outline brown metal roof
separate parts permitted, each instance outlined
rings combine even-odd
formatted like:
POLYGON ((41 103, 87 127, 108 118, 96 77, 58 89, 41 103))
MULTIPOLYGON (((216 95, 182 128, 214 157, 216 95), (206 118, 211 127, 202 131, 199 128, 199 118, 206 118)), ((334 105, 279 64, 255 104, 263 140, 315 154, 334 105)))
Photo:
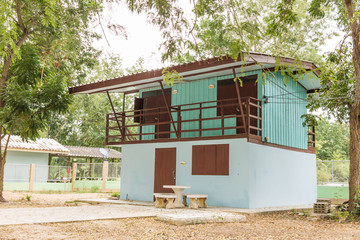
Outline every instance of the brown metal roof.
MULTIPOLYGON (((236 72, 247 71, 251 71, 260 69, 273 68, 277 63, 298 66, 300 63, 302 68, 315 70, 317 67, 312 62, 306 61, 297 61, 293 58, 281 57, 275 57, 270 55, 258 53, 251 53, 243 55, 243 58, 239 57, 236 61, 228 56, 211 58, 204 60, 168 67, 169 71, 174 70, 182 76, 184 80, 196 80, 208 77, 218 76, 228 74, 232 74, 232 69, 235 68, 236 72)), ((142 88, 157 86, 159 81, 162 81, 162 72, 164 68, 163 68, 116 78, 72 87, 68 90, 72 94, 81 93, 114 92, 131 92, 136 91, 142 88)), ((311 84, 307 90, 321 86, 317 84, 311 84)), ((315 71, 315 75, 319 75, 319 71, 315 71)))
MULTIPOLYGON (((60 153, 66 154, 70 151, 55 140, 54 139, 42 138, 36 139, 35 141, 29 140, 24 142, 20 136, 11 136, 9 142, 8 146, 8 150, 19 151, 28 151, 39 152, 60 153)), ((2 139, 1 144, 2 148, 3 147, 5 146, 8 139, 8 136, 6 136, 2 139)))
MULTIPOLYGON (((69 151, 69 153, 67 154, 56 154, 59 156, 81 157, 88 157, 99 158, 103 158, 103 156, 100 152, 100 148, 91 147, 75 146, 63 146, 66 147, 69 151)), ((113 149, 105 149, 108 151, 108 155, 107 158, 111 159, 116 158, 121 158, 121 153, 113 149)))

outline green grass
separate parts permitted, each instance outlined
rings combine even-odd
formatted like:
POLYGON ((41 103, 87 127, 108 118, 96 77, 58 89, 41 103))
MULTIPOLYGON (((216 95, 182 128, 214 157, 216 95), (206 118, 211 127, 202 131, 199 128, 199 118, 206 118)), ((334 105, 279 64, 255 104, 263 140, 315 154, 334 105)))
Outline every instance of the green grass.
POLYGON ((349 197, 349 189, 348 187, 336 186, 317 186, 317 194, 318 198, 329 198, 344 199, 348 199, 349 197))

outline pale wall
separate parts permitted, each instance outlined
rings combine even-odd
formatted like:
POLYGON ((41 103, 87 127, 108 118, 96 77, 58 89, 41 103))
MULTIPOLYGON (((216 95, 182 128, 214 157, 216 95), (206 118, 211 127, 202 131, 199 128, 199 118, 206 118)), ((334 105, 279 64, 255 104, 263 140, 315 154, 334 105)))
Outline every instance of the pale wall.
POLYGON ((9 151, 7 152, 4 176, 5 181, 28 181, 29 179, 30 164, 36 164, 35 175, 35 181, 40 182, 47 181, 48 171, 47 167, 43 167, 44 165, 48 165, 48 161, 49 153, 30 152, 20 151, 9 151), (16 164, 16 166, 13 165, 16 164))
POLYGON ((177 151, 176 168, 176 185, 188 185, 192 187, 183 193, 200 193, 209 195, 208 200, 208 205, 247 208, 307 204, 315 201, 316 195, 316 178, 315 155, 280 149, 257 144, 249 143, 244 139, 228 139, 224 140, 215 140, 182 142, 135 144, 123 145, 122 151, 123 157, 123 163, 121 171, 122 180, 121 185, 121 199, 153 201, 154 177, 155 148, 165 148, 176 147, 177 151), (191 176, 192 145, 201 145, 204 144, 230 144, 229 176, 191 176), (186 162, 186 165, 180 165, 180 162, 186 162))

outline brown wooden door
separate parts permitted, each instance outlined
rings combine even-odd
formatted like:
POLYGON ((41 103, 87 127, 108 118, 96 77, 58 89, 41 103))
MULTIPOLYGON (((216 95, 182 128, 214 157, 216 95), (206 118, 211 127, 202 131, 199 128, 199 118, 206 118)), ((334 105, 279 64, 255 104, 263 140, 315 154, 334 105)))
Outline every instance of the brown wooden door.
MULTIPOLYGON (((167 111, 165 102, 161 90, 157 90, 155 91, 143 92, 144 102, 144 112, 149 115, 146 115, 144 123, 162 123, 164 124, 155 125, 155 139, 160 138, 170 138, 170 133, 160 133, 163 132, 170 132, 170 117, 167 111), (156 108, 152 110, 145 110, 147 109, 151 109, 156 108)), ((171 106, 171 89, 165 89, 165 96, 169 105, 171 106)))
MULTIPOLYGON (((237 94, 234 81, 232 78, 227 80, 222 80, 218 81, 217 98, 219 100, 223 100, 223 104, 236 104, 235 106, 227 107, 223 107, 222 110, 224 115, 231 115, 240 114, 240 110, 237 103, 237 94), (235 99, 230 101, 225 99, 235 99)), ((251 75, 253 76, 242 77, 242 85, 239 89, 241 98, 246 97, 252 97, 257 98, 257 84, 256 80, 258 75, 251 75)), ((236 118, 236 126, 243 126, 243 122, 241 117, 236 118)), ((252 107, 250 111, 252 115, 257 116, 257 108, 252 107)), ((221 117, 221 103, 218 103, 217 115, 221 117)), ((251 126, 257 126, 257 119, 251 119, 251 126)), ((238 128, 236 132, 238 133, 244 133, 244 128, 238 128)), ((243 107, 245 115, 248 112, 244 103, 243 107)), ((256 134, 256 130, 252 130, 251 133, 256 134)))
POLYGON ((168 193, 166 192, 173 193, 172 189, 165 189, 164 190, 163 185, 175 185, 176 183, 176 148, 156 148, 155 151, 155 156, 154 189, 154 193, 168 193))

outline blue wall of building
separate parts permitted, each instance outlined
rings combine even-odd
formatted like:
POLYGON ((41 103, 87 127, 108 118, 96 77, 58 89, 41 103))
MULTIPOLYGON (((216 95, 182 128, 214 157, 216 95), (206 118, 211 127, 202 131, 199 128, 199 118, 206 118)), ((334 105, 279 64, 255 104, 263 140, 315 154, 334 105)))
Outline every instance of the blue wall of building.
POLYGON ((153 197, 154 181, 155 148, 168 148, 177 147, 176 185, 187 185, 193 188, 185 190, 185 193, 200 193, 209 195, 208 205, 230 207, 249 208, 311 204, 316 200, 316 180, 315 155, 250 143, 243 139, 227 139, 225 140, 215 140, 183 142, 161 143, 133 144, 123 145, 123 163, 121 171, 122 178, 121 187, 121 199, 152 201, 153 197), (192 145, 201 145, 204 144, 230 144, 229 176, 192 176, 192 145), (185 166, 179 163, 185 161, 185 166))
POLYGON ((296 82, 288 78, 288 82, 284 81, 284 76, 279 72, 278 72, 267 75, 266 81, 263 85, 263 95, 269 97, 269 103, 263 103, 262 113, 263 121, 262 120, 263 126, 263 139, 268 136, 269 142, 281 145, 299 148, 303 149, 307 149, 307 127, 302 125, 304 120, 300 117, 307 112, 306 108, 307 102, 306 100, 307 96, 306 90, 296 82))
POLYGON ((250 208, 284 206, 308 204, 312 204, 316 201, 317 195, 316 162, 316 155, 314 154, 299 152, 256 144, 248 143, 248 148, 251 153, 249 178, 250 188, 250 208))
MULTIPOLYGON (((306 90, 298 83, 289 77, 286 80, 280 72, 273 72, 267 75, 264 83, 262 77, 262 70, 246 72, 242 74, 236 74, 240 76, 258 75, 259 79, 258 84, 258 99, 263 100, 263 96, 268 96, 268 103, 262 102, 262 133, 263 141, 266 136, 269 142, 281 145, 303 149, 307 149, 307 127, 302 126, 304 120, 300 117, 307 112, 306 107, 307 101, 305 100, 307 96, 306 90)), ((217 100, 217 81, 232 78, 232 74, 218 77, 174 84, 171 89, 177 91, 172 96, 172 106, 217 100), (209 88, 208 85, 214 85, 214 88, 209 88)), ((210 120, 201 122, 204 129, 221 127, 221 120, 210 120)), ((182 120, 199 119, 199 111, 188 111, 182 113, 182 120)), ((183 122, 181 126, 183 130, 188 129, 199 129, 199 122, 183 122)), ((216 108, 211 109, 205 109, 202 114, 202 118, 216 117, 216 108)), ((202 131, 202 136, 215 136, 222 135, 221 130, 202 131)), ((235 118, 229 118, 225 120, 225 127, 236 126, 235 118)), ((184 132, 181 137, 198 137, 200 132, 184 132)), ((153 133, 155 130, 154 126, 145 126, 142 133, 153 133)), ((231 135, 236 133, 235 129, 225 130, 225 135, 231 135)), ((153 135, 143 136, 143 140, 154 139, 153 135)), ((140 94, 145 91, 156 90, 160 88, 153 88, 142 90, 140 94)), ((174 121, 177 121, 177 114, 173 114, 174 121)), ((216 106, 214 102, 206 106, 216 106)), ((175 139, 175 133, 170 136, 175 139)), ((199 105, 193 105, 193 107, 199 107, 199 105)), ((182 109, 190 108, 186 106, 182 109)))
POLYGON ((121 187, 121 199, 126 199, 148 201, 152 201, 153 197, 154 181, 155 148, 166 148, 177 147, 176 166, 176 185, 189 185, 192 189, 187 189, 185 193, 200 193, 209 195, 208 203, 211 205, 222 206, 236 206, 244 208, 248 208, 248 153, 246 147, 246 139, 235 139, 233 140, 224 140, 160 143, 136 144, 123 145, 122 150, 122 165, 121 174, 122 178, 121 187), (191 175, 192 165, 192 145, 201 145, 204 144, 230 144, 230 149, 229 176, 195 176, 191 175), (180 162, 185 162, 185 165, 181 165, 180 162))
POLYGON ((6 162, 4 170, 4 177, 5 181, 28 181, 29 179, 30 164, 36 164, 35 173, 35 182, 46 182, 48 175, 48 168, 44 166, 48 164, 49 153, 33 152, 20 151, 16 151, 8 150, 6 158, 6 162))

